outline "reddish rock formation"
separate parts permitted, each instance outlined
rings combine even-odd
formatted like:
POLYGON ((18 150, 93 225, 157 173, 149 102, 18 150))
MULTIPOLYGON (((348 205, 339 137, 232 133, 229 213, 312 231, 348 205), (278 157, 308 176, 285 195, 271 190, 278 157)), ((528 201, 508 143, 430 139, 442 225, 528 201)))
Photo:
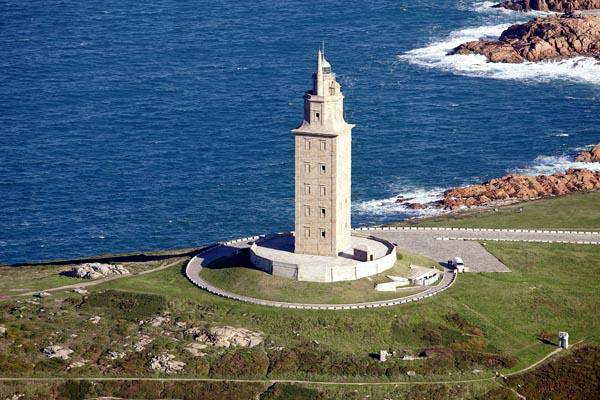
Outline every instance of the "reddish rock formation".
POLYGON ((600 162, 600 144, 598 144, 590 151, 584 151, 579 154, 576 158, 575 161, 582 162, 600 162))
POLYGON ((509 175, 480 184, 449 190, 444 193, 444 197, 440 203, 443 208, 453 210, 465 206, 471 207, 483 205, 497 201, 503 201, 512 199, 523 200, 554 195, 556 196, 574 192, 600 190, 600 171, 592 171, 584 169, 571 169, 564 173, 557 173, 550 175, 529 176, 525 175, 509 175))
POLYGON ((600 16, 583 16, 579 17, 571 16, 552 16, 543 18, 537 18, 526 23, 514 25, 505 30, 497 41, 481 40, 463 43, 448 54, 482 54, 491 62, 520 63, 527 61, 537 61, 570 58, 578 56, 584 56, 600 58, 600 16))
POLYGON ((497 8, 504 8, 519 11, 533 11, 531 10, 543 11, 568 12, 578 10, 600 9, 600 0, 506 0, 493 6, 497 8))

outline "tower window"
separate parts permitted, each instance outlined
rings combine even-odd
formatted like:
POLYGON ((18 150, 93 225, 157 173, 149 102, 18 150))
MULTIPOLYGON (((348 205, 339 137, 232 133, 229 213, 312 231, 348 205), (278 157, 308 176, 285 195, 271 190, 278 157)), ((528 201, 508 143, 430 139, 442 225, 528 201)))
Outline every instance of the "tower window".
POLYGON ((322 218, 326 217, 326 210, 325 208, 321 208, 320 210, 321 216, 322 218))
POLYGON ((311 142, 310 139, 305 139, 305 148, 306 150, 310 150, 311 146, 311 142))
POLYGON ((304 234, 305 238, 309 238, 310 236, 310 228, 308 227, 304 227, 304 234))
POLYGON ((326 196, 326 187, 325 185, 321 185, 320 188, 320 195, 322 196, 326 196))
POLYGON ((305 206, 305 216, 308 217, 310 216, 310 208, 309 206, 305 206))
POLYGON ((319 112, 315 112, 315 120, 318 121, 320 120, 320 114, 319 112))
POLYGON ((322 175, 326 173, 326 165, 324 164, 320 164, 320 171, 322 175))
POLYGON ((321 151, 325 151, 326 149, 326 142, 325 140, 321 140, 320 143, 320 149, 321 151))
POLYGON ((304 166, 305 174, 310 174, 310 163, 305 163, 304 166))
POLYGON ((311 193, 310 185, 309 184, 305 184, 304 189, 305 187, 305 195, 310 195, 311 193))
POLYGON ((326 230, 324 229, 320 229, 320 235, 322 239, 325 239, 326 237, 326 230))

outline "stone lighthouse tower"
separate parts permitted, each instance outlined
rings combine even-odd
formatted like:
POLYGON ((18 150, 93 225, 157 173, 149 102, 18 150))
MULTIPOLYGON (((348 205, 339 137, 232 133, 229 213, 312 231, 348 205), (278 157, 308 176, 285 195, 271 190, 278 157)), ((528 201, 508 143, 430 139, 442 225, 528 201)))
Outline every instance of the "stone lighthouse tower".
POLYGON ((320 49, 317 54, 316 70, 313 76, 313 88, 304 95, 304 119, 300 126, 292 131, 295 137, 295 253, 328 256, 337 256, 340 252, 351 249, 351 131, 354 125, 345 123, 343 109, 343 93, 330 66, 320 49))

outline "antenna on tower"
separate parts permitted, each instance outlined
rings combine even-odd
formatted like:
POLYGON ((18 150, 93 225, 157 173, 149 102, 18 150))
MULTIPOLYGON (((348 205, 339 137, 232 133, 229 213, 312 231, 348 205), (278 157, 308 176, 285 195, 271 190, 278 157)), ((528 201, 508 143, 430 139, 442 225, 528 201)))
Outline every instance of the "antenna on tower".
POLYGON ((324 58, 325 50, 324 39, 323 41, 322 39, 322 52, 324 58))

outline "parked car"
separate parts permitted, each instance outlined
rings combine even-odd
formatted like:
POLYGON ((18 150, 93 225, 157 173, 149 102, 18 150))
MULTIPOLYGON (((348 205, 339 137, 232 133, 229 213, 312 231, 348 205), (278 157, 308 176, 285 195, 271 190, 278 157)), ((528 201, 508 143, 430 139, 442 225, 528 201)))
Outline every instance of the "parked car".
POLYGON ((459 273, 460 273, 464 272, 465 268, 464 261, 459 257, 454 257, 450 262, 451 267, 457 271, 459 273))

